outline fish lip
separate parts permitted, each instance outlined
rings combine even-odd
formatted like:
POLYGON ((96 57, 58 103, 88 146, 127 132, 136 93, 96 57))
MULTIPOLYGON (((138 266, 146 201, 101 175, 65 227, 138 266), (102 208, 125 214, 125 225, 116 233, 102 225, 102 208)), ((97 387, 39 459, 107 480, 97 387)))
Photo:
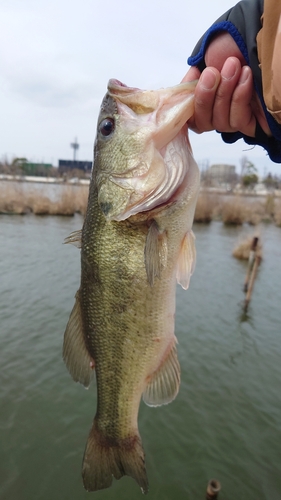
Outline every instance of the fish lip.
MULTIPOLYGON (((125 105, 137 114, 147 114, 157 110, 159 106, 159 103, 165 104, 166 100, 171 98, 175 99, 182 94, 186 96, 187 95, 193 94, 198 80, 195 80, 191 82, 182 82, 173 86, 156 90, 144 90, 134 87, 130 87, 115 79, 110 79, 108 83, 108 95, 120 103, 125 105)), ((117 111, 121 113, 122 108, 117 111)))
POLYGON ((109 94, 128 93, 128 90, 133 93, 134 92, 139 92, 142 90, 141 89, 134 87, 130 87, 125 84, 117 79, 112 78, 114 79, 110 79, 108 83, 108 90, 109 94))
MULTIPOLYGON (((109 93, 117 93, 118 89, 122 93, 128 93, 141 92, 143 93, 144 91, 137 87, 131 87, 125 84, 117 79, 113 78, 109 80, 107 88, 109 93)), ((162 88, 164 92, 171 91, 174 93, 180 93, 184 91, 184 89, 188 89, 193 92, 197 84, 198 80, 195 80, 190 82, 182 82, 173 86, 169 87, 166 89, 162 88)), ((150 91, 145 91, 149 93, 156 91, 150 91)))

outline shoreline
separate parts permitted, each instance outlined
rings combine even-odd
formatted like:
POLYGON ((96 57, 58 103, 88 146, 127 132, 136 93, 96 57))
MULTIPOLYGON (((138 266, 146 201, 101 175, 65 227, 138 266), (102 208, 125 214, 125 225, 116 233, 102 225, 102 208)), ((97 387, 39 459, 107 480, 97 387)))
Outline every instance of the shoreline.
MULTIPOLYGON (((76 212, 85 215, 87 207, 90 179, 62 179, 43 177, 6 176, 0 175, 0 214, 9 215, 17 214, 23 215, 32 213, 36 215, 62 215, 73 216, 76 212)), ((272 222, 281 227, 281 190, 255 192, 248 190, 232 190, 220 188, 207 188, 202 186, 199 194, 194 217, 194 222, 208 223, 214 220, 220 220, 227 225, 241 225, 245 223, 252 225, 257 225, 261 222, 272 222)))
POLYGON ((235 188, 231 190, 223 188, 217 187, 200 187, 200 193, 205 193, 217 195, 232 196, 257 197, 262 197, 273 196, 281 199, 281 190, 276 189, 270 190, 265 189, 263 190, 260 189, 255 191, 255 190, 235 188))
MULTIPOLYGON (((25 183, 42 184, 54 185, 55 184, 62 185, 66 185, 89 186, 90 182, 90 179, 80 179, 76 177, 72 178, 43 177, 39 176, 28 176, 4 174, 0 174, 0 184, 1 181, 25 183)), ((239 195, 247 197, 264 197, 268 196, 281 197, 281 189, 256 189, 242 189, 238 187, 231 189, 218 186, 216 187, 209 187, 201 186, 200 193, 205 193, 220 195, 239 195)))
POLYGON ((73 185, 90 185, 90 179, 86 179, 72 178, 69 179, 53 177, 30 176, 13 175, 5 174, 0 174, 0 181, 17 182, 26 182, 42 184, 57 184, 64 185, 68 184, 73 185))

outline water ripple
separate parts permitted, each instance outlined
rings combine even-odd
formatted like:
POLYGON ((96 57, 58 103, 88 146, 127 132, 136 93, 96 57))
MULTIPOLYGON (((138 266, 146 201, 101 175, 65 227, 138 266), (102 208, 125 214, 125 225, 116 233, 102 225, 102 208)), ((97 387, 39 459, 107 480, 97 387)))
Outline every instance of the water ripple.
MULTIPOLYGON (((231 257, 239 230, 224 228, 219 222, 206 226, 195 226, 198 257, 197 268, 187 292, 177 289, 176 335, 179 341, 178 349, 182 374, 182 381, 178 397, 172 404, 161 408, 149 408, 142 404, 140 410, 139 425, 145 448, 151 499, 204 499, 207 481, 212 477, 219 479, 223 485, 222 498, 229 500, 279 500, 281 488, 281 453, 280 449, 281 431, 281 363, 280 319, 281 287, 281 230, 272 226, 265 226, 263 232, 265 258, 260 268, 248 316, 241 316, 242 289, 246 267, 231 257)), ((0 302, 1 325, 0 336, 1 381, 0 386, 1 410, 0 424, 2 460, 0 467, 0 498, 4 500, 60 500, 72 498, 89 498, 82 485, 80 471, 84 447, 95 411, 96 400, 95 387, 86 392, 79 384, 74 384, 63 363, 61 355, 63 333, 79 282, 79 250, 61 243, 70 232, 81 227, 82 217, 0 217, 2 243, 0 250, 1 297, 0 302)), ((130 500, 141 498, 139 488, 129 477, 115 483, 113 488, 96 494, 97 498, 130 500)))

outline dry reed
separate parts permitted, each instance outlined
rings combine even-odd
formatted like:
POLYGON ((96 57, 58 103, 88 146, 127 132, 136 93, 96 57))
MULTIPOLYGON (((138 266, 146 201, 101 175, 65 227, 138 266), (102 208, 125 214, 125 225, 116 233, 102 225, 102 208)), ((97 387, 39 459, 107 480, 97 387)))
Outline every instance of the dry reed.
MULTIPOLYGON (((71 216, 78 212, 85 216, 87 205, 89 185, 76 185, 64 184, 56 185, 56 189, 52 191, 52 186, 42 184, 41 188, 36 187, 31 183, 27 183, 3 181, 0 184, 0 213, 9 214, 22 214, 33 213, 37 215, 62 215, 71 216), (56 192, 56 197, 47 195, 56 192)), ((274 220, 277 225, 281 227, 281 199, 276 198, 272 195, 268 195, 264 201, 254 201, 253 199, 241 196, 227 196, 201 191, 199 195, 194 217, 194 221, 208 223, 215 219, 222 220, 224 224, 233 225, 241 225, 246 222, 252 225, 256 225, 261 221, 270 221, 274 220)))
POLYGON ((59 186, 59 196, 53 199, 45 194, 44 191, 48 192, 49 186, 45 187, 38 191, 34 189, 32 185, 24 189, 21 183, 13 184, 6 182, 1 184, 0 195, 0 213, 9 214, 24 214, 32 212, 37 215, 62 215, 71 216, 78 212, 84 215, 86 211, 88 194, 88 185, 75 186, 65 185, 59 186))
POLYGON ((242 201, 240 197, 236 197, 232 200, 228 200, 222 204, 221 211, 221 219, 225 225, 242 225, 246 221, 247 215, 247 209, 242 201))
POLYGON ((281 200, 277 200, 279 201, 275 203, 274 218, 274 220, 277 226, 281 227, 281 200))
POLYGON ((218 195, 211 194, 204 192, 200 192, 197 202, 194 218, 194 222, 201 223, 210 223, 214 217, 214 213, 215 209, 218 204, 218 195))
POLYGON ((255 233, 251 235, 248 235, 239 241, 237 245, 234 249, 232 255, 236 258, 240 260, 248 260, 252 246, 253 240, 256 237, 258 237, 258 241, 256 251, 256 255, 258 255, 261 259, 262 257, 262 245, 259 233, 255 233))
POLYGON ((262 202, 258 201, 251 201, 247 204, 245 204, 245 222, 246 222, 251 225, 258 225, 261 221, 265 219, 265 210, 264 205, 262 202))
POLYGON ((27 200, 25 202, 22 190, 22 186, 21 184, 13 186, 9 184, 5 183, 4 190, 2 185, 0 196, 0 213, 9 214, 24 214, 31 211, 28 205, 27 200))
POLYGON ((271 219, 274 217, 275 209, 275 199, 274 195, 270 194, 266 197, 266 199, 264 205, 265 216, 266 215, 268 215, 271 219))

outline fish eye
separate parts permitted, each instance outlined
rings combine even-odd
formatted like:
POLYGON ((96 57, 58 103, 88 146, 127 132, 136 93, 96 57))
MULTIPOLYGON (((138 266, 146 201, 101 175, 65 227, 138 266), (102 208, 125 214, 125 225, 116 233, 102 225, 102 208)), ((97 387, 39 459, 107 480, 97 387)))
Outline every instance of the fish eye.
POLYGON ((115 128, 115 123, 113 119, 111 118, 104 118, 106 119, 102 120, 99 126, 99 130, 103 136, 108 136, 112 134, 115 128))

